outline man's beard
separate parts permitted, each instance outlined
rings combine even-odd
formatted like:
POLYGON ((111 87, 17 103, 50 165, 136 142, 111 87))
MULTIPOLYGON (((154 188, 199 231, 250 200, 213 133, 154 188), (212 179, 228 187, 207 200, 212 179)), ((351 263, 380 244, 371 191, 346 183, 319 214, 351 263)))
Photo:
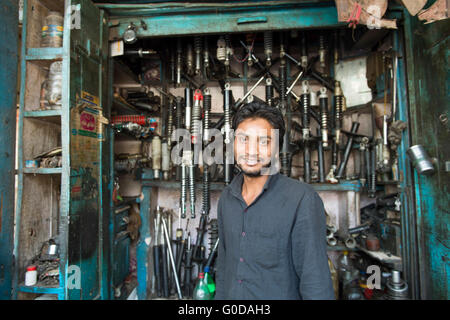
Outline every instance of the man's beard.
POLYGON ((255 172, 253 171, 248 171, 244 170, 239 164, 238 166, 241 170, 242 172, 245 176, 255 178, 253 177, 258 177, 262 176, 262 172, 266 169, 270 167, 272 163, 272 161, 269 161, 269 162, 261 167, 261 169, 255 172))

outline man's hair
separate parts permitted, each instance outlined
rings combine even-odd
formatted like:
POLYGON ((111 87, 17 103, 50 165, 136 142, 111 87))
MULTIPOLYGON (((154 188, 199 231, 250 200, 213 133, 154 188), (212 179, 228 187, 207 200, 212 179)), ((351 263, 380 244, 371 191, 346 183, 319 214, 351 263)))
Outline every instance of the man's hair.
POLYGON ((233 118, 233 122, 232 125, 234 130, 236 130, 240 123, 247 119, 260 118, 267 120, 271 124, 274 129, 279 129, 279 148, 282 148, 285 131, 285 125, 283 117, 279 109, 270 106, 264 103, 258 102, 252 102, 242 106, 236 113, 233 118))

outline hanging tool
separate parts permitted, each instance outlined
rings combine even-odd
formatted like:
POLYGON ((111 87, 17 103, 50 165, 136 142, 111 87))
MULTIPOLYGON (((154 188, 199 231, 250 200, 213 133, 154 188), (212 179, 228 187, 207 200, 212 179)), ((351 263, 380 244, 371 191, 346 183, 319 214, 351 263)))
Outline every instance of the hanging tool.
POLYGON ((224 123, 225 139, 224 141, 226 145, 225 160, 224 175, 225 173, 225 184, 229 184, 232 179, 232 171, 233 165, 232 163, 233 159, 233 155, 230 154, 230 149, 229 145, 232 143, 231 138, 231 117, 230 100, 231 88, 229 82, 225 83, 224 98, 224 123))
POLYGON ((266 102, 269 106, 273 106, 274 90, 273 91, 272 79, 269 77, 266 78, 265 95, 266 102))
POLYGON ((352 122, 352 125, 351 130, 348 134, 347 132, 348 138, 345 149, 343 159, 342 159, 337 172, 336 177, 338 179, 342 179, 344 174, 345 169, 350 155, 351 150, 353 146, 354 136, 355 138, 354 134, 356 134, 359 128, 360 123, 355 121, 356 122, 352 122))
POLYGON ((159 230, 161 216, 159 210, 157 210, 156 217, 154 220, 155 232, 155 236, 154 238, 155 240, 153 248, 154 273, 157 291, 157 296, 160 297, 162 296, 162 289, 161 291, 162 285, 161 276, 160 269, 161 271, 160 262, 160 255, 161 257, 159 238, 160 240, 159 232, 160 234, 160 228, 159 230))
POLYGON ((317 130, 317 135, 319 139, 317 139, 318 147, 318 156, 319 176, 319 181, 320 183, 324 183, 325 181, 325 175, 324 160, 324 156, 323 145, 324 145, 322 136, 321 138, 320 135, 321 131, 318 127, 317 130))
POLYGON ((186 255, 185 261, 185 265, 184 270, 185 268, 184 279, 184 295, 188 298, 192 296, 193 289, 192 286, 192 255, 191 242, 191 238, 190 233, 188 233, 186 255))
POLYGON ((174 260, 172 250, 170 243, 170 239, 168 233, 166 224, 164 219, 163 218, 162 222, 164 233, 166 241, 169 245, 168 246, 168 250, 170 258, 172 268, 175 280, 176 287, 177 289, 178 297, 181 301, 182 297, 183 299, 182 295, 178 277, 174 260))
POLYGON ((306 68, 308 64, 308 58, 306 33, 304 32, 303 31, 301 38, 301 66, 304 68, 306 68))
POLYGON ((195 37, 194 38, 194 42, 195 62, 195 74, 197 75, 201 73, 201 68, 202 68, 201 64, 202 58, 202 38, 198 36, 197 36, 195 37))
POLYGON ((176 86, 178 87, 181 83, 182 65, 182 47, 181 40, 179 37, 177 40, 177 46, 176 65, 176 86))
POLYGON ((266 58, 266 66, 269 67, 271 66, 272 62, 273 42, 273 32, 271 31, 265 31, 264 34, 264 51, 266 58))
POLYGON ((319 100, 320 110, 320 120, 321 133, 322 143, 323 147, 328 147, 328 99, 327 90, 325 87, 321 87, 320 90, 319 100))

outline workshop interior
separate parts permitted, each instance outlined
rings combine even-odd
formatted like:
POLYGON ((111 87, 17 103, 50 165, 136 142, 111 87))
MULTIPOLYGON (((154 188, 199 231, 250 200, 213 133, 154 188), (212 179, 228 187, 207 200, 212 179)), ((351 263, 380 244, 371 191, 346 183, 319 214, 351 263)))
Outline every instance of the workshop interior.
POLYGON ((232 143, 232 116, 245 104, 257 100, 281 110, 287 130, 279 154, 281 174, 311 185, 320 196, 325 206, 327 254, 336 300, 394 300, 449 299, 449 174, 450 170, 449 81, 449 1, 327 0, 213 1, 3 0, 1 5, 0 88, 3 112, 0 133, 3 149, 0 159, 0 299, 35 300, 214 300, 218 237, 217 204, 222 191, 240 171, 224 150, 232 143), (208 162, 203 159, 204 148, 216 142, 218 131, 224 151, 217 151, 223 162, 208 162), (180 152, 181 140, 187 141, 192 152, 180 152))

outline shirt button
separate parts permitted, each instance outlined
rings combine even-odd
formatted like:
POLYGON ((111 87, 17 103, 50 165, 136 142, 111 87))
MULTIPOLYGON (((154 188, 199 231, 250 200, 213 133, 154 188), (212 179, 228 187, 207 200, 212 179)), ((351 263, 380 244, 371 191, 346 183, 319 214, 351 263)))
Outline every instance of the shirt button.
POLYGON ((243 237, 247 234, 245 232, 242 232, 242 237, 243 237))
POLYGON ((237 282, 241 284, 242 282, 242 280, 237 280, 239 281, 237 282))
POLYGON ((246 209, 245 207, 244 212, 247 212, 247 208, 246 209))
POLYGON ((244 260, 241 256, 240 261, 241 262, 245 261, 244 260))

